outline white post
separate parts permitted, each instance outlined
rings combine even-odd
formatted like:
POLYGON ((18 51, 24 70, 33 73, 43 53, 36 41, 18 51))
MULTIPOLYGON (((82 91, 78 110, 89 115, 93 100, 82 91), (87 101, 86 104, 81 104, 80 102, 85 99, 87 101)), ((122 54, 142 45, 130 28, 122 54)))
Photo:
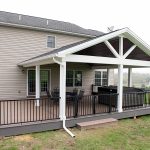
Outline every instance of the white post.
POLYGON ((120 36, 119 39, 119 54, 122 58, 123 54, 123 36, 120 36))
POLYGON ((40 67, 38 64, 36 67, 36 100, 37 98, 36 102, 36 106, 37 106, 41 105, 39 104, 40 92, 40 67))
POLYGON ((118 66, 118 87, 117 91, 119 95, 118 96, 118 102, 117 106, 118 112, 122 112, 122 108, 123 94, 123 65, 121 64, 119 65, 118 66))
POLYGON ((66 119, 65 109, 66 107, 66 63, 64 60, 60 65, 60 89, 59 87, 60 91, 60 95, 59 110, 60 108, 59 113, 60 111, 59 116, 61 120, 66 119))
POLYGON ((132 87, 132 68, 128 68, 128 87, 132 87))
MULTIPOLYGON (((123 96, 123 64, 119 64, 118 67, 118 90, 117 88, 118 96, 118 101, 117 106, 118 112, 122 112, 124 110, 122 110, 123 96)), ((120 57, 123 57, 123 36, 119 37, 119 53, 120 57)))

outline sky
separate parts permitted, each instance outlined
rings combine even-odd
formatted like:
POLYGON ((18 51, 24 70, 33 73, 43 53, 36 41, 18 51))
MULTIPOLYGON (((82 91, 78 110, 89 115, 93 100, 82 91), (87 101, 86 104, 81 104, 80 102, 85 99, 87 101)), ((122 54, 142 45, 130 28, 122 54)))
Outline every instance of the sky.
MULTIPOLYGON (((107 27, 114 26, 114 30, 126 27, 129 27, 133 31, 146 42, 150 45, 150 35, 149 37, 150 31, 150 0, 0 0, 0 10, 3 11, 18 13, 28 15, 46 18, 74 23, 82 27, 89 29, 93 29, 105 32, 107 32, 107 27)), ((150 69, 143 69, 143 73, 144 72, 150 73, 150 69)), ((134 69, 138 72, 141 72, 141 69, 134 69)))

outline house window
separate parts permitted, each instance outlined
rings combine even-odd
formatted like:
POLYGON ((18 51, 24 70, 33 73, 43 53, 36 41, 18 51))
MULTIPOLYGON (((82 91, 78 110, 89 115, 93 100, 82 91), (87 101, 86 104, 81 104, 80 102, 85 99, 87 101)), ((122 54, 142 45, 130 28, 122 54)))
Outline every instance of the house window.
MULTIPOLYGON (((40 84, 41 92, 46 92, 49 88, 49 75, 50 77, 49 73, 50 74, 49 70, 40 70, 40 84)), ((35 90, 36 86, 35 88, 36 85, 35 82, 36 84, 35 79, 36 81, 35 70, 28 70, 28 95, 35 95, 35 90)))
POLYGON ((49 88, 49 71, 47 70, 41 70, 40 75, 40 80, 41 84, 40 82, 41 92, 46 92, 49 88))
POLYGON ((48 36, 47 39, 47 47, 50 48, 55 48, 55 37, 53 36, 48 36))
POLYGON ((108 79, 107 78, 107 71, 95 71, 95 85, 98 86, 107 86, 108 79))
POLYGON ((66 74, 66 85, 67 87, 82 86, 82 71, 67 71, 66 74))

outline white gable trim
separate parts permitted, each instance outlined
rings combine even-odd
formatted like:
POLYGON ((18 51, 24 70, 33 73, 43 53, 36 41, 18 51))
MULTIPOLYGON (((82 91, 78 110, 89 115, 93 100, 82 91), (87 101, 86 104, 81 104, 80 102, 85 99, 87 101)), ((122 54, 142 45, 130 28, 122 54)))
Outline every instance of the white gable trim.
POLYGON ((146 43, 133 32, 128 28, 124 28, 124 29, 116 31, 113 32, 102 36, 98 38, 96 38, 90 41, 88 41, 79 45, 75 46, 64 51, 58 53, 58 56, 61 57, 65 57, 65 55, 71 54, 79 51, 84 49, 95 45, 102 42, 107 41, 110 39, 114 38, 118 36, 122 36, 121 35, 126 38, 127 38, 147 54, 150 55, 150 46, 146 43))
POLYGON ((65 57, 65 55, 71 54, 79 51, 84 49, 95 45, 110 39, 122 34, 125 32, 126 32, 127 28, 124 28, 124 29, 116 31, 113 32, 99 37, 100 38, 96 38, 94 39, 81 44, 67 49, 64 51, 58 53, 58 56, 61 57, 65 57))

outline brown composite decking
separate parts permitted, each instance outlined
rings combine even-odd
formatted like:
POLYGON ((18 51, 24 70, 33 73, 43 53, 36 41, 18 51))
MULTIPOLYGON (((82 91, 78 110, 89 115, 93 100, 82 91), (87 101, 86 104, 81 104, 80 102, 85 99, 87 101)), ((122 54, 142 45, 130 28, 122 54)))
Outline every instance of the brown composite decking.
MULTIPOLYGON (((59 101, 57 100, 49 100, 46 98, 40 100, 40 106, 36 106, 36 100, 34 99, 15 100, 5 101, 0 101, 0 125, 7 124, 21 123, 28 122, 42 121, 46 120, 57 119, 59 118, 59 101)), ((110 112, 109 111, 109 109, 108 105, 99 104, 97 99, 95 102, 95 112, 94 112, 93 107, 93 103, 92 99, 88 97, 85 97, 78 101, 78 106, 79 107, 75 108, 75 103, 72 99, 68 99, 66 103, 66 117, 68 118, 76 116, 74 115, 81 116, 90 115, 94 113, 97 114, 110 112)), ((112 108, 112 111, 115 111, 115 108, 112 108)))

